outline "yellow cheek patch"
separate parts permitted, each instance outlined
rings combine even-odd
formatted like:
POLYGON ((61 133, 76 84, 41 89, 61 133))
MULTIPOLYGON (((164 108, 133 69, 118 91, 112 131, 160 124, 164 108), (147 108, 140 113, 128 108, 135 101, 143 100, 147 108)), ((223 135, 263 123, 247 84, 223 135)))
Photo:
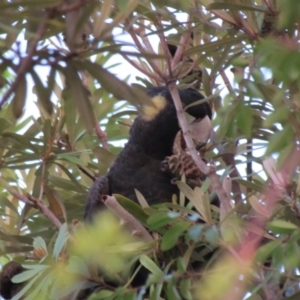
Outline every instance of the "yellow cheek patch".
POLYGON ((145 105, 143 108, 142 114, 142 118, 147 121, 151 121, 152 120, 165 108, 167 104, 167 100, 162 96, 161 95, 157 95, 151 99, 152 104, 149 105, 145 105))

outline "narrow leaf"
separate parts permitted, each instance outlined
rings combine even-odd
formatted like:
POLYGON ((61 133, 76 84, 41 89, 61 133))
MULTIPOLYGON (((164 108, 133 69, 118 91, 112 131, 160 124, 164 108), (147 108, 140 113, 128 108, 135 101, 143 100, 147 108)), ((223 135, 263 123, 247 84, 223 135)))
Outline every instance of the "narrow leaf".
POLYGON ((68 231, 67 224, 65 223, 60 227, 58 235, 56 239, 53 251, 53 257, 57 260, 59 256, 69 237, 69 233, 68 231))
POLYGON ((140 263, 147 269, 156 276, 160 278, 161 278, 165 275, 164 274, 161 270, 156 264, 156 263, 147 256, 146 255, 142 255, 140 258, 140 263))
POLYGON ((14 117, 19 118, 22 114, 25 103, 27 92, 27 83, 25 77, 22 77, 19 83, 16 88, 14 97, 12 101, 14 117))
POLYGON ((90 102, 87 89, 83 86, 81 78, 80 78, 77 70, 73 64, 69 63, 64 70, 68 86, 69 86, 73 100, 77 107, 80 116, 88 132, 90 133, 93 131, 95 119, 91 103, 90 102))
POLYGON ((173 248, 176 244, 177 243, 179 238, 190 225, 188 222, 180 222, 176 224, 164 234, 162 238, 161 249, 162 251, 166 251, 173 248))

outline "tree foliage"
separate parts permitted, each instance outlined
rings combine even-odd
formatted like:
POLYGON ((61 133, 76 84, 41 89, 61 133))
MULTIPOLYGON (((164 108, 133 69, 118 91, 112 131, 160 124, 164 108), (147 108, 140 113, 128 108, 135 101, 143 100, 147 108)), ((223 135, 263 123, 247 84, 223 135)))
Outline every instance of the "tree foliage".
POLYGON ((299 188, 300 91, 299 17, 300 2, 283 0, 211 0, 179 1, 99 0, 49 1, 17 1, 2 1, 0 5, 0 158, 0 236, 1 266, 12 260, 21 263, 26 271, 14 277, 15 284, 26 281, 15 298, 37 299, 73 299, 87 288, 101 287, 89 299, 244 299, 299 299, 300 234, 299 188), (128 132, 137 112, 149 101, 140 86, 165 85, 176 91, 175 82, 179 88, 197 86, 214 108, 214 133, 206 147, 204 165, 199 156, 193 159, 207 177, 202 186, 193 189, 182 180, 178 185, 182 194, 175 202, 150 208, 140 194, 142 208, 124 197, 117 196, 117 201, 153 234, 149 242, 126 233, 112 215, 104 215, 92 226, 83 225, 83 215, 86 195, 95 178, 105 173, 120 151, 121 142, 128 137, 128 132), (125 66, 120 74, 114 74, 111 68, 120 56, 142 73, 131 86, 128 82, 129 74, 125 66), (141 288, 131 288, 132 268, 138 260, 151 276, 141 288), (220 208, 210 204, 209 194, 215 192, 220 198, 220 208), (111 281, 118 282, 117 286, 107 284, 111 281), (184 196, 190 201, 185 205, 184 196), (158 40, 158 50, 154 45, 158 40))

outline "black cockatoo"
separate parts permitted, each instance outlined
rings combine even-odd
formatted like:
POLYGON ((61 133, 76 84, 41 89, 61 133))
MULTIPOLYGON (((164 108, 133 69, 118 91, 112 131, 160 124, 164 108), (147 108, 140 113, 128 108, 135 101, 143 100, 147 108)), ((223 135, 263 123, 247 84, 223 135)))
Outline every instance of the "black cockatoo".
MULTIPOLYGON (((91 221, 93 216, 103 207, 101 196, 105 195, 120 194, 134 201, 138 201, 134 190, 137 189, 142 194, 150 205, 159 203, 170 202, 173 194, 178 194, 179 191, 176 185, 171 183, 173 176, 167 172, 163 172, 161 168, 161 164, 165 157, 172 155, 172 149, 176 135, 180 129, 174 104, 170 93, 167 86, 161 87, 152 87, 148 89, 148 95, 152 98, 153 104, 151 107, 144 107, 135 120, 131 128, 128 142, 117 158, 107 175, 102 176, 95 181, 91 189, 87 198, 85 214, 85 220, 91 221)), ((191 104, 204 98, 197 90, 191 88, 178 91, 184 108, 191 104)), ((209 104, 205 102, 194 106, 187 108, 186 112, 197 119, 204 118, 205 116, 212 117, 212 112, 209 104)))
MULTIPOLYGON (((180 129, 176 114, 176 110, 170 93, 167 87, 153 87, 148 90, 148 94, 152 99, 154 105, 147 107, 146 105, 139 114, 130 130, 130 136, 128 142, 117 158, 107 175, 98 178, 94 183, 87 198, 85 213, 85 219, 90 222, 93 217, 104 205, 101 199, 102 195, 120 194, 127 197, 132 200, 137 201, 135 189, 139 190, 144 196, 150 205, 158 203, 170 202, 173 194, 177 194, 179 191, 176 185, 172 184, 173 174, 162 171, 162 161, 168 156, 173 155, 173 147, 175 138, 180 129)), ((23 284, 14 284, 11 280, 13 276, 20 273, 24 270, 20 264, 11 262, 4 267, 0 277, 0 295, 6 299, 13 297, 23 286, 23 284)), ((185 111, 197 119, 207 116, 211 119, 212 113, 209 104, 205 102, 191 107, 185 111)), ((178 90, 184 107, 204 98, 198 91, 193 89, 178 90)), ((141 282, 145 282, 148 272, 142 269, 138 274, 131 285, 140 286, 141 282)), ((78 297, 77 299, 87 299, 78 297)))

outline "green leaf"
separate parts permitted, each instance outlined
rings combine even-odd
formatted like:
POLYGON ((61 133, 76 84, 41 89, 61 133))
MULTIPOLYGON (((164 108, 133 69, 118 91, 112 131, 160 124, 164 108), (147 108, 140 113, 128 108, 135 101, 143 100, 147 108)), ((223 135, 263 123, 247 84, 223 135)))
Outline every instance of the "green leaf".
POLYGON ((50 210, 52 211, 55 216, 60 218, 63 217, 63 218, 66 222, 67 218, 66 211, 63 203, 57 191, 50 188, 45 188, 45 190, 44 192, 47 199, 49 203, 50 210))
POLYGON ((262 263, 266 263, 265 262, 270 256, 275 249, 282 244, 282 241, 278 239, 278 240, 269 241, 269 242, 261 246, 258 250, 256 254, 256 260, 262 263))
POLYGON ((88 92, 86 88, 82 85, 82 80, 79 76, 77 69, 73 63, 68 63, 64 71, 69 89, 71 89, 72 99, 77 107, 79 114, 81 117, 82 121, 86 128, 89 133, 92 133, 94 126, 95 122, 95 118, 90 100, 88 96, 88 92))
POLYGON ((34 289, 31 289, 29 294, 28 292, 26 296, 25 300, 47 299, 49 295, 49 289, 48 291, 49 284, 52 280, 51 276, 53 275, 49 272, 50 273, 43 274, 43 276, 42 280, 38 280, 37 284, 34 285, 34 289))
POLYGON ((24 136, 24 135, 11 132, 5 132, 1 134, 3 135, 2 136, 9 139, 12 142, 17 145, 18 150, 20 151, 24 149, 25 148, 31 149, 37 157, 40 153, 40 147, 32 142, 32 140, 27 137, 29 136, 24 136))
POLYGON ((177 300, 181 300, 183 298, 181 298, 176 286, 175 283, 171 282, 170 282, 167 287, 167 299, 177 300))
POLYGON ((6 207, 12 210, 15 214, 19 214, 18 210, 17 209, 12 202, 13 201, 9 201, 7 198, 0 194, 0 203, 1 207, 6 207))
POLYGON ((80 185, 78 183, 76 184, 70 181, 63 178, 50 175, 49 176, 49 181, 57 188, 61 188, 64 190, 76 191, 80 193, 84 193, 85 191, 85 189, 80 185))
MULTIPOLYGON (((168 212, 162 211, 164 212, 156 212, 152 215, 151 215, 147 221, 151 229, 152 230, 156 230, 170 223, 172 223, 176 220, 171 218, 168 212)), ((179 215, 178 213, 177 215, 179 215)))
POLYGON ((67 272, 68 271, 72 273, 82 274, 84 277, 89 278, 91 277, 91 275, 87 266, 84 260, 81 258, 77 256, 71 256, 68 262, 67 272))
POLYGON ((258 184, 250 182, 246 180, 238 179, 236 179, 237 182, 242 185, 254 191, 261 192, 263 190, 264 186, 262 184, 258 184))
POLYGON ((29 278, 33 278, 11 299, 12 300, 17 300, 22 299, 22 296, 26 294, 38 279, 43 275, 44 275, 44 271, 50 267, 48 266, 40 266, 36 265, 35 268, 31 274, 30 272, 31 271, 26 271, 22 273, 15 276, 13 276, 15 277, 11 280, 16 283, 25 281, 29 279, 29 278), (30 273, 26 273, 28 274, 22 275, 27 272, 29 272, 30 273), (26 277, 31 276, 28 278, 26 277), (31 277, 35 276, 34 278, 31 277), (33 274, 34 272, 34 275, 31 275, 33 274), (45 268, 40 268, 43 267, 45 268))
MULTIPOLYGON (((18 245, 19 247, 21 243, 22 244, 30 244, 30 246, 33 242, 33 241, 32 237, 31 237, 20 235, 7 234, 4 232, 0 230, 0 237, 2 241, 7 241, 11 243, 16 242, 14 243, 20 244, 18 245)), ((31 246, 30 248, 32 248, 31 246)))
POLYGON ((46 155, 46 154, 49 149, 49 142, 51 138, 51 121, 52 120, 48 119, 46 120, 45 120, 43 128, 43 133, 44 149, 43 154, 46 155))
POLYGON ((74 105, 72 93, 70 88, 69 87, 65 87, 65 88, 62 92, 63 103, 64 115, 65 122, 67 130, 68 136, 67 136, 71 145, 74 145, 76 142, 76 135, 78 130, 79 130, 78 126, 79 124, 77 118, 78 120, 78 115, 76 107, 76 105, 74 105))
POLYGON ((132 291, 130 292, 128 294, 128 292, 121 298, 119 299, 122 300, 136 300, 137 298, 136 291, 132 291))
POLYGON ((63 160, 68 161, 72 163, 76 164, 80 166, 84 166, 83 167, 87 165, 87 163, 81 159, 80 159, 76 157, 75 158, 76 153, 60 153, 62 154, 58 154, 57 157, 58 160, 63 160))
POLYGON ((197 241, 201 240, 202 235, 204 230, 204 224, 197 224, 193 226, 188 230, 188 235, 189 239, 191 239, 196 242, 199 242, 197 241))
POLYGON ((100 66, 96 64, 89 61, 77 63, 82 69, 86 69, 106 90, 114 95, 118 99, 123 100, 127 100, 134 105, 140 105, 141 103, 146 104, 150 104, 152 103, 150 99, 142 89, 135 87, 129 87, 126 83, 122 81, 100 66))
POLYGON ((236 118, 237 120, 237 125, 241 132, 247 137, 251 137, 254 118, 253 120, 253 114, 252 109, 248 106, 241 102, 239 106, 238 106, 236 118))
POLYGON ((209 228, 205 230, 204 234, 206 239, 209 243, 213 245, 217 245, 219 238, 219 232, 217 227, 216 226, 213 226, 209 227, 209 228))
POLYGON ((222 48, 226 46, 233 45, 237 44, 245 39, 246 36, 242 34, 238 37, 234 37, 234 38, 231 37, 227 38, 223 38, 216 41, 205 43, 205 44, 189 48, 188 50, 184 51, 184 54, 187 55, 202 53, 202 52, 211 53, 215 51, 221 50, 222 48))
POLYGON ((283 130, 277 132, 272 136, 271 137, 266 151, 265 156, 270 156, 270 155, 280 151, 284 148, 286 147, 286 146, 289 142, 290 141, 294 140, 294 131, 291 125, 289 124, 284 127, 283 130))
POLYGON ((43 84, 40 78, 33 68, 30 72, 35 85, 35 88, 37 92, 38 101, 40 101, 43 107, 47 112, 48 114, 52 114, 53 109, 53 105, 50 99, 51 93, 43 84))
POLYGON ((202 185, 201 190, 199 187, 195 187, 194 192, 195 196, 197 203, 195 207, 198 209, 196 210, 200 209, 200 211, 199 211, 201 214, 206 223, 211 224, 213 224, 213 220, 212 218, 210 202, 208 194, 204 194, 204 193, 202 190, 203 186, 202 185))
POLYGON ((8 129, 12 126, 12 122, 6 119, 2 118, 0 118, 0 133, 8 129))
POLYGON ((147 223, 148 216, 142 208, 137 204, 131 200, 123 196, 116 194, 114 194, 114 195, 116 199, 119 203, 123 207, 139 221, 144 225, 148 224, 147 223))
POLYGON ((33 246, 37 251, 37 249, 42 248, 47 252, 47 246, 44 239, 41 237, 38 237, 34 238, 33 246))
POLYGON ((110 299, 112 298, 109 298, 114 296, 114 292, 109 290, 105 290, 105 289, 97 293, 93 293, 88 299, 89 300, 93 300, 110 299))
MULTIPOLYGON (((60 163, 55 162, 55 166, 56 165, 68 176, 71 181, 71 185, 72 184, 76 186, 79 186, 78 179, 76 179, 76 177, 70 172, 68 168, 67 168, 63 165, 60 163)), ((83 192, 83 189, 80 190, 83 192)))
POLYGON ((220 3, 215 2, 208 5, 207 8, 209 10, 217 10, 226 9, 236 11, 234 10, 241 11, 252 11, 265 12, 267 11, 265 6, 249 5, 224 2, 220 3))
POLYGON ((24 106, 25 104, 27 93, 27 82, 25 76, 21 77, 20 81, 17 86, 14 92, 14 97, 12 101, 13 108, 13 112, 15 117, 18 118, 22 115, 24 106))
POLYGON ((37 275, 38 275, 50 267, 47 265, 21 265, 24 267, 29 267, 32 269, 23 272, 13 277, 12 282, 16 283, 20 283, 28 280, 37 275))
POLYGON ((172 228, 170 229, 163 235, 161 245, 161 249, 162 251, 166 251, 174 247, 178 241, 181 235, 182 236, 185 231, 190 225, 188 222, 184 222, 182 221, 172 226, 172 228))
POLYGON ((140 263, 153 274, 158 278, 162 278, 164 277, 164 273, 161 270, 156 264, 156 263, 147 256, 146 255, 142 255, 140 258, 140 263))
POLYGON ((280 0, 278 4, 280 11, 279 20, 279 24, 278 24, 280 29, 293 28, 295 25, 295 23, 299 22, 300 7, 300 3, 297 1, 290 1, 280 0))
POLYGON ((209 199, 208 198, 199 187, 197 187, 193 190, 190 186, 183 182, 179 181, 176 181, 177 185, 182 193, 189 199, 201 216, 204 221, 210 224, 212 224, 213 223, 211 215, 209 199))
POLYGON ((273 85, 264 83, 256 82, 256 85, 257 87, 267 100, 268 99, 272 99, 276 97, 276 95, 281 94, 282 92, 278 87, 273 85))
POLYGON ((274 110, 274 112, 268 115, 264 122, 264 126, 271 128, 275 123, 283 123, 290 118, 290 111, 286 105, 281 105, 278 109, 274 110))
POLYGON ((187 265, 183 258, 184 257, 178 257, 176 261, 176 263, 177 271, 183 274, 187 271, 187 265))
POLYGON ((295 230, 299 230, 298 226, 289 222, 282 220, 278 220, 275 220, 268 223, 268 229, 272 231, 274 233, 290 234, 294 232, 295 230))
POLYGON ((108 150, 102 147, 98 147, 93 150, 94 154, 98 159, 100 162, 104 163, 109 166, 113 163, 116 158, 116 155, 115 155, 108 150))
POLYGON ((66 223, 65 223, 60 227, 58 235, 55 242, 53 252, 53 257, 56 259, 54 260, 58 260, 60 254, 67 241, 69 237, 69 233, 68 228, 66 223))
POLYGON ((193 300, 193 298, 191 292, 191 279, 189 278, 187 279, 183 279, 180 283, 180 294, 185 298, 183 299, 189 300, 193 300))

